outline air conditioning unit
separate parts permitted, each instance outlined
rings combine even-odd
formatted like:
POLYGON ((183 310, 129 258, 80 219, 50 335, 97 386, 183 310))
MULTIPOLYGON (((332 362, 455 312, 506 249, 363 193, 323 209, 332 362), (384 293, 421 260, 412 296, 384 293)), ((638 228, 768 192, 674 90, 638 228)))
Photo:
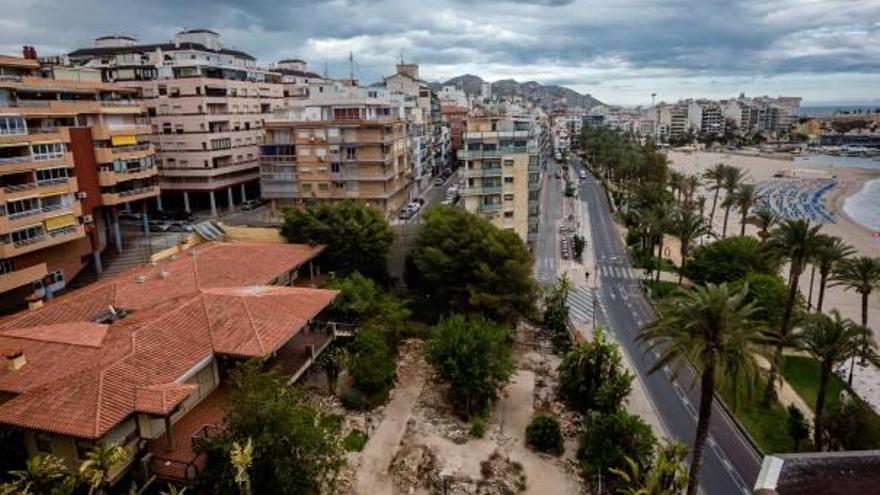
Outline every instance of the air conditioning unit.
POLYGON ((83 223, 93 223, 94 221, 93 215, 89 214, 86 214, 82 216, 82 219, 83 223))
POLYGON ((315 138, 316 137, 312 136, 309 138, 309 142, 313 143, 315 142, 315 138))
POLYGON ((88 197, 88 193, 84 191, 82 191, 77 193, 77 198, 80 199, 85 199, 88 197))

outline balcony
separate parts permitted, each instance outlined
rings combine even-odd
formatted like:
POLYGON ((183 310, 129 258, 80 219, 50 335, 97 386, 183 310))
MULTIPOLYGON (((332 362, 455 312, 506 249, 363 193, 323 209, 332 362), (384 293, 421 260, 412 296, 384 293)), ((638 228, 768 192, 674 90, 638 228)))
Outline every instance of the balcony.
POLYGON ((105 187, 112 186, 122 182, 153 177, 158 175, 158 169, 155 167, 144 167, 132 168, 120 171, 100 171, 98 175, 100 186, 105 187))
POLYGON ((116 205, 153 197, 158 196, 160 191, 158 186, 152 185, 154 186, 149 186, 112 193, 102 193, 101 198, 102 204, 109 206, 116 205))
POLYGON ((6 292, 32 283, 43 279, 48 274, 46 262, 35 265, 0 275, 0 293, 6 292))
POLYGON ((5 144, 18 143, 27 143, 31 141, 44 141, 69 142, 69 133, 67 128, 61 127, 48 127, 46 128, 28 128, 26 132, 11 134, 0 134, 0 142, 5 144))
POLYGON ((500 211, 502 207, 502 203, 483 203, 478 206, 478 210, 482 213, 494 213, 500 211))
POLYGON ((484 168, 466 169, 462 169, 463 177, 468 178, 493 177, 502 177, 503 171, 501 167, 496 167, 494 168, 484 168))
POLYGON ((153 134, 153 129, 151 125, 147 124, 108 125, 97 124, 92 127, 92 138, 95 140, 108 140, 117 135, 149 135, 153 134))
POLYGON ((84 237, 85 233, 82 225, 70 225, 37 236, 26 240, 15 242, 8 241, 4 244, 0 245, 0 257, 9 258, 36 251, 84 237))
POLYGON ((27 155, 4 158, 0 158, 0 170, 4 173, 11 173, 28 171, 40 168, 48 168, 62 166, 72 167, 73 163, 73 156, 72 152, 65 152, 65 153, 46 156, 39 156, 27 155))
POLYGON ((497 186, 476 186, 465 188, 460 191, 460 195, 465 196, 477 196, 491 194, 501 194, 503 188, 499 185, 497 186))
POLYGON ((464 132, 464 140, 486 140, 504 138, 529 138, 533 135, 533 131, 529 130, 512 130, 508 131, 472 131, 464 132))

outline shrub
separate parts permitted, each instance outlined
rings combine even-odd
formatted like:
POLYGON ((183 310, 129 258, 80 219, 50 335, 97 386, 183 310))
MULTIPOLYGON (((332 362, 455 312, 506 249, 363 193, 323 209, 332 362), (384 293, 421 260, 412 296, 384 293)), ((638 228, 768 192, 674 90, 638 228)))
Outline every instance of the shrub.
POLYGON ((347 452, 358 452, 362 451, 368 439, 368 437, 366 433, 358 429, 354 429, 343 439, 343 446, 347 452))
POLYGON ((345 409, 353 411, 359 411, 367 409, 367 400, 365 395, 357 389, 352 388, 344 391, 340 397, 340 401, 345 409))
POLYGON ((643 468, 647 467, 650 463, 654 448, 657 442, 649 425, 639 418, 624 411, 619 411, 609 414, 591 413, 587 416, 581 437, 577 457, 580 462, 583 476, 588 479, 592 479, 600 469, 607 480, 614 482, 617 478, 612 469, 622 470, 627 468, 627 457, 643 468))
POLYGON ((534 417, 526 429, 526 444, 535 450, 556 455, 561 455, 564 451, 564 444, 559 423, 555 418, 543 415, 539 415, 534 417))
POLYGON ((684 270, 684 275, 696 284, 715 283, 713 284, 730 283, 745 277, 749 273, 775 274, 780 264, 779 258, 772 253, 756 239, 752 237, 729 237, 698 248, 694 251, 692 260, 688 261, 684 270))
POLYGON ((471 421, 470 435, 476 438, 483 438, 485 435, 488 428, 488 424, 486 420, 481 416, 474 416, 471 421))
POLYGON ((358 389, 371 399, 369 402, 373 402, 380 396, 386 395, 393 383, 396 366, 389 348, 384 336, 380 330, 373 328, 366 328, 357 333, 353 343, 351 355, 349 359, 349 371, 358 389))
POLYGON ((594 411, 611 412, 618 410, 631 389, 633 375, 623 367, 620 351, 614 343, 607 341, 601 327, 597 327, 593 340, 576 344, 565 356, 559 368, 560 390, 564 399, 569 406, 580 412, 594 411))

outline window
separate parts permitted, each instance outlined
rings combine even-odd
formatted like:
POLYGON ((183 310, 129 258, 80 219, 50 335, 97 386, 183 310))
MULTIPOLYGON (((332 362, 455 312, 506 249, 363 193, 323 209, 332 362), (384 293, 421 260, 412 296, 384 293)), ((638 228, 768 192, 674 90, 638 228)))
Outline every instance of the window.
POLYGON ((49 169, 41 169, 36 171, 37 181, 43 184, 47 183, 64 182, 68 177, 68 168, 51 168, 49 169))
POLYGON ((505 211, 504 213, 504 217, 507 218, 511 218, 514 216, 514 212, 512 211, 505 211))
POLYGON ((514 197, 514 195, 512 194, 505 194, 504 196, 504 200, 507 201, 513 201, 514 197))
POLYGON ((62 158, 65 151, 65 147, 63 143, 44 143, 40 144, 33 144, 31 148, 34 160, 39 161, 53 160, 62 158))
POLYGON ((22 135, 27 134, 26 124, 23 118, 15 116, 17 117, 0 117, 0 135, 22 135))
POLYGON ((43 453, 52 454, 52 436, 48 434, 44 433, 35 433, 35 442, 37 451, 43 453))
POLYGON ((0 262, 0 275, 11 273, 14 269, 14 264, 13 260, 7 259, 2 259, 0 262))
POLYGON ((329 189, 329 185, 326 183, 319 183, 318 185, 318 189, 321 191, 326 191, 329 189))
POLYGON ((163 85, 159 85, 158 88, 158 94, 161 96, 167 95, 167 86, 163 85))
POLYGON ((18 217, 39 210, 40 208, 39 201, 35 198, 29 198, 17 201, 8 202, 6 206, 7 208, 7 214, 11 217, 18 217))
POLYGON ((52 272, 47 275, 50 284, 60 283, 64 282, 64 278, 62 270, 57 270, 52 272))
POLYGON ((510 167, 514 165, 514 161, 512 160, 504 160, 504 166, 506 167, 510 167))
POLYGON ((312 188, 310 183, 306 183, 302 184, 302 190, 305 192, 309 192, 313 189, 312 188))
POLYGON ((514 182, 514 177, 504 177, 504 183, 510 184, 514 182))

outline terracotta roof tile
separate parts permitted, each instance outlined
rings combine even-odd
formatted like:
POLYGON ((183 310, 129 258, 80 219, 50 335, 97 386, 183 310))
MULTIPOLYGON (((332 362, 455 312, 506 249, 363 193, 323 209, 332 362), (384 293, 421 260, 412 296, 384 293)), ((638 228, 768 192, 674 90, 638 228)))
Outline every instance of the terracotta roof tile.
POLYGON ((98 438, 134 412, 165 414, 188 396, 186 386, 176 382, 197 364, 217 353, 241 357, 267 357, 288 341, 336 297, 336 291, 265 285, 321 253, 321 246, 243 243, 216 243, 198 247, 195 255, 185 254, 154 266, 127 271, 106 281, 52 300, 41 309, 30 311, 0 321, 0 349, 22 349, 28 363, 17 372, 0 368, 0 390, 18 394, 0 405, 0 423, 88 438, 98 438), (93 321, 111 307, 127 311, 127 316, 105 325, 93 321))

